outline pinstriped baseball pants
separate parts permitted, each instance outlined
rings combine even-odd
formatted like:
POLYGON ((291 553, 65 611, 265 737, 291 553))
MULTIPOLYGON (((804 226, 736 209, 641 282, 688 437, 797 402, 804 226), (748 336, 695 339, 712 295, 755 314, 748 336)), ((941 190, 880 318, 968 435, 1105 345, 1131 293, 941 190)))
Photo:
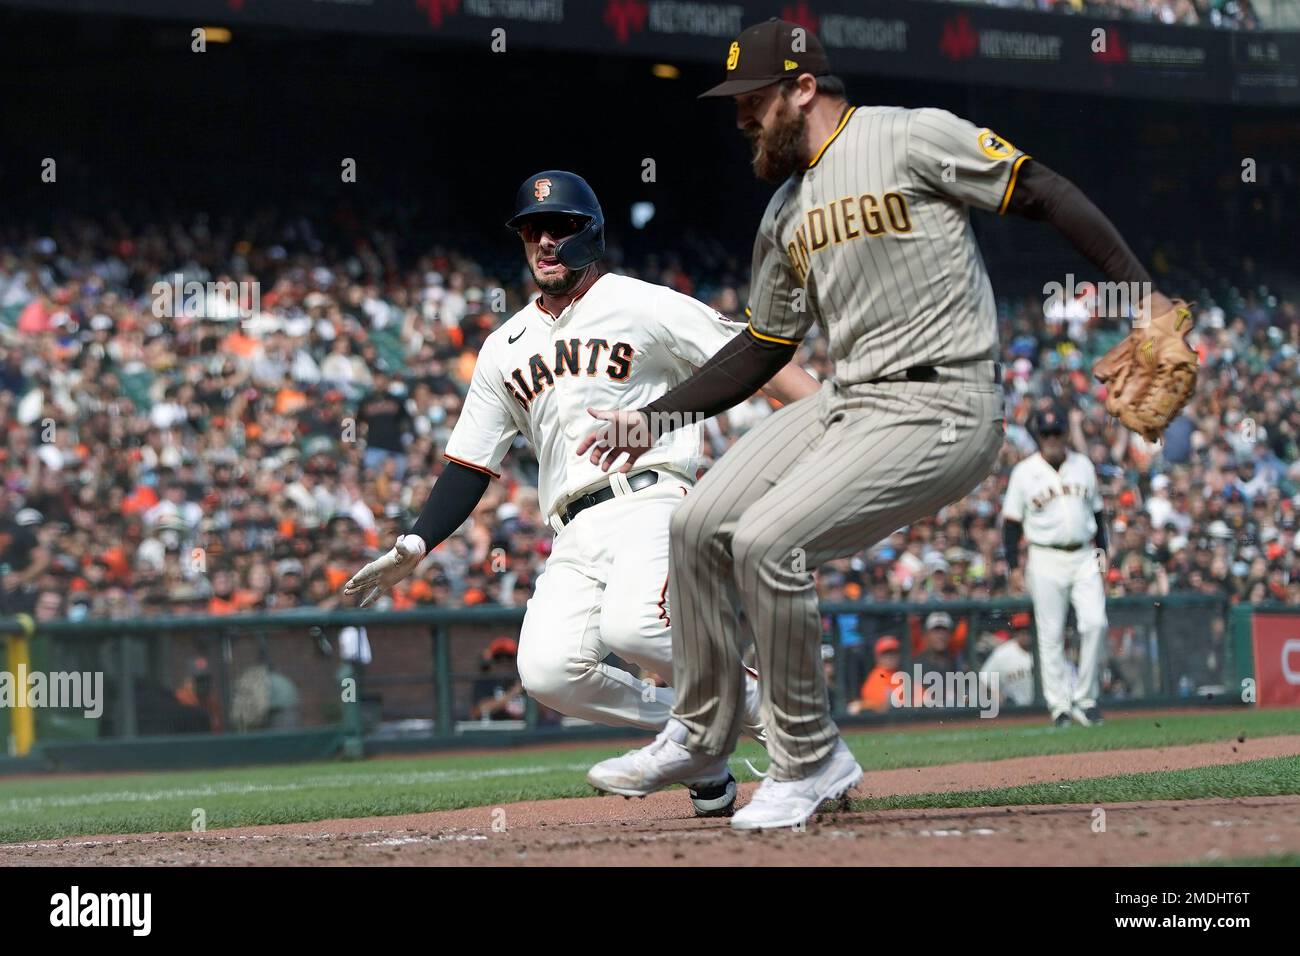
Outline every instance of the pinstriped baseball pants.
POLYGON ((869 547, 899 527, 929 515, 975 488, 993 467, 1003 440, 1002 386, 993 384, 990 362, 963 367, 943 370, 938 383, 899 382, 842 387, 830 381, 816 394, 781 409, 741 438, 705 476, 674 514, 671 527, 670 589, 676 700, 673 714, 689 728, 688 747, 715 755, 730 754, 736 745, 744 703, 742 674, 734 665, 741 641, 730 589, 734 588, 752 626, 773 778, 801 779, 830 754, 839 731, 830 716, 820 655, 821 625, 812 571, 820 564, 869 547))

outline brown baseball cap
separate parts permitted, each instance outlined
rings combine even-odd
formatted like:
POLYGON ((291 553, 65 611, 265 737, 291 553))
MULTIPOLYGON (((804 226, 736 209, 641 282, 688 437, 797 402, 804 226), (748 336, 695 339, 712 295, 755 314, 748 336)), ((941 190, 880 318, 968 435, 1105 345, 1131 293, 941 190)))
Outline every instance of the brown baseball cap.
POLYGON ((773 18, 746 29, 730 45, 725 63, 726 80, 702 94, 699 98, 732 96, 760 89, 784 79, 796 77, 804 73, 821 76, 831 73, 829 61, 819 40, 812 32, 793 22, 773 18))

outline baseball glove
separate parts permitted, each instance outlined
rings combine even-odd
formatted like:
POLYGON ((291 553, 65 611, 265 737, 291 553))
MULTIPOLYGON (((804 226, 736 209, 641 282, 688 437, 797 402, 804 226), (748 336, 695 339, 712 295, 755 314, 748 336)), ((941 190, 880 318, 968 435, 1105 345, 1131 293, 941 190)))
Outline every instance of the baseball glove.
POLYGON ((1135 329, 1120 343, 1106 353, 1093 369, 1094 376, 1107 386, 1106 410, 1127 427, 1152 442, 1157 441, 1167 426, 1190 400, 1195 390, 1199 356, 1184 341, 1192 326, 1190 308, 1183 300, 1174 300, 1172 309, 1154 318, 1144 327, 1135 329))

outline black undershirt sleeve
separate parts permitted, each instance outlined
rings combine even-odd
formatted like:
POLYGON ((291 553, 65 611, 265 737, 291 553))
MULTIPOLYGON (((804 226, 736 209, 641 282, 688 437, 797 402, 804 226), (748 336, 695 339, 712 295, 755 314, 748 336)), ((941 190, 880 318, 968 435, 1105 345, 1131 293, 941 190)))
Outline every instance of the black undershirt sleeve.
POLYGON ((753 395, 792 359, 798 345, 769 342, 758 339, 747 329, 736 336, 698 369, 695 374, 640 410, 647 418, 654 438, 694 421, 719 414, 753 395))
POLYGON ((1020 555, 1020 545, 1022 534, 1022 526, 1020 522, 1010 519, 1004 519, 1002 536, 1004 553, 1009 569, 1013 570, 1018 567, 1020 555))
POLYGON ((490 476, 455 462, 448 462, 429 494, 411 533, 421 537, 430 551, 454 532, 470 516, 486 490, 490 481, 490 476))
POLYGON ((1103 512, 1094 512, 1097 530, 1095 537, 1095 546, 1104 552, 1108 551, 1108 539, 1103 512))
POLYGON ((1026 218, 1048 222, 1110 281, 1151 283, 1151 276, 1138 260, 1107 216, 1070 181, 1039 162, 1029 158, 1022 164, 1006 210, 1026 218))

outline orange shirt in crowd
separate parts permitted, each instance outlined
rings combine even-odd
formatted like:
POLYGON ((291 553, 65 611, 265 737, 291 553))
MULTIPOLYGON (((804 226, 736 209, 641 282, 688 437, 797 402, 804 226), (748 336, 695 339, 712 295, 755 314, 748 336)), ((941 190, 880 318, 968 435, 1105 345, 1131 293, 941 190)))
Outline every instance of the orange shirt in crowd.
POLYGON ((237 609, 234 602, 215 596, 209 599, 207 611, 209 615, 216 616, 223 616, 236 613, 237 609))
POLYGON ((204 699, 200 699, 195 688, 193 678, 188 678, 182 686, 174 695, 176 700, 184 706, 201 709, 207 713, 211 732, 220 733, 223 728, 219 699, 215 693, 209 693, 204 699))
POLYGON ((155 491, 147 485, 140 485, 124 498, 122 504, 123 515, 131 515, 145 512, 159 503, 159 499, 155 491))
POLYGON ((891 679, 895 672, 880 666, 876 666, 869 673, 860 690, 860 699, 864 708, 877 711, 887 711, 890 706, 890 695, 893 690, 891 679))
POLYGON ((224 352, 243 358, 253 358, 261 346, 257 339, 244 334, 242 330, 237 327, 221 341, 221 347, 224 352))
POLYGON ((304 408, 308 402, 307 395, 301 391, 286 387, 279 390, 276 395, 274 405, 276 414, 284 416, 291 415, 304 408))
POLYGON ((52 330, 51 313, 42 299, 38 297, 33 299, 21 310, 17 322, 18 333, 34 335, 44 333, 52 330))

